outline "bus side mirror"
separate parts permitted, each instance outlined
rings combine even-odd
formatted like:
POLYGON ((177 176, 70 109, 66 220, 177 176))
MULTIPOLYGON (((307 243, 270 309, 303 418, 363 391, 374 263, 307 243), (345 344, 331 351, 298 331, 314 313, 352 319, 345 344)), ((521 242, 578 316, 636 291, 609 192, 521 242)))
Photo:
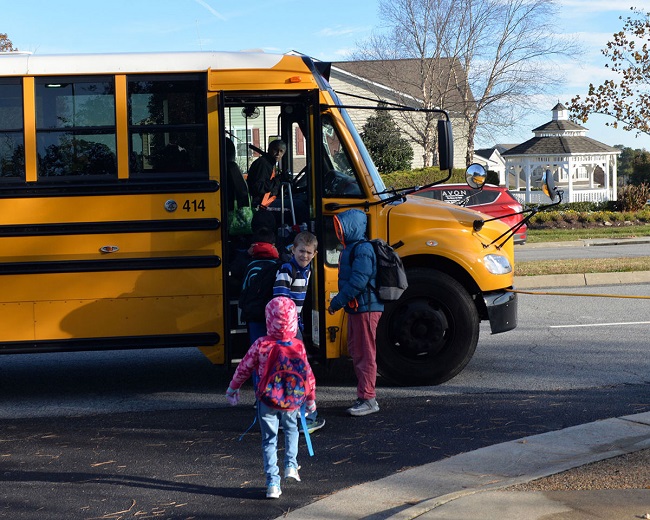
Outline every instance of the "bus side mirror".
POLYGON ((550 198, 552 203, 558 195, 557 190, 555 186, 553 176, 548 168, 543 175, 542 180, 542 190, 546 196, 550 198))
POLYGON ((451 121, 447 120, 438 120, 438 150, 440 171, 453 169, 454 152, 453 151, 453 137, 451 121))
POLYGON ((473 163, 467 168, 466 173, 466 181, 469 186, 475 189, 481 189, 485 183, 487 179, 487 173, 483 165, 477 163, 473 163))

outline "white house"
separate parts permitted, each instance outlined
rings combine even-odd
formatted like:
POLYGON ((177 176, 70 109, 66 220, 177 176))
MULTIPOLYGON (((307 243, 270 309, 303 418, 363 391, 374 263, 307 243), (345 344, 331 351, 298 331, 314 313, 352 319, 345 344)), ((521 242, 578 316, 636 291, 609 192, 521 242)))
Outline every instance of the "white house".
MULTIPOLYGON (((349 110, 350 116, 361 133, 367 119, 380 102, 396 103, 412 107, 422 107, 421 72, 422 62, 418 59, 401 59, 397 60, 368 60, 332 62, 329 82, 343 102, 350 105, 368 106, 369 110, 349 110)), ((454 167, 464 167, 467 147, 466 140, 466 125, 461 115, 461 107, 465 102, 456 90, 447 94, 447 106, 440 107, 449 113, 452 122, 454 142, 454 167)), ((414 151, 413 168, 423 167, 424 148, 413 137, 414 132, 409 129, 409 118, 422 121, 423 113, 404 113, 390 112, 394 119, 414 151)), ((453 73, 463 81, 467 81, 464 70, 457 60, 445 59, 437 61, 442 70, 436 72, 447 76, 453 73)), ((474 103, 473 97, 469 102, 474 103)))

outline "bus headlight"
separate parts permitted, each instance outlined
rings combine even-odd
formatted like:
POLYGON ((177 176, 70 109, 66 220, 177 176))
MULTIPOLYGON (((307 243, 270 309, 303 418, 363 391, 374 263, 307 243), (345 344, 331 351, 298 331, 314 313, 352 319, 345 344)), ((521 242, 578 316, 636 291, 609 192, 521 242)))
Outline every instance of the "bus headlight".
POLYGON ((488 272, 495 275, 506 274, 512 272, 512 267, 507 257, 500 255, 493 254, 489 254, 484 257, 484 263, 488 272))

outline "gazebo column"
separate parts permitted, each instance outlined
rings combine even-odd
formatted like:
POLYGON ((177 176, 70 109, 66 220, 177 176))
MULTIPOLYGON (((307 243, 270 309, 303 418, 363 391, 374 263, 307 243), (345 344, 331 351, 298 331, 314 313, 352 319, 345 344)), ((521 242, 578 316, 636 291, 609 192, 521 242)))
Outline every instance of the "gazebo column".
MULTIPOLYGON (((617 200, 617 188, 618 184, 617 179, 617 159, 618 155, 616 154, 611 155, 612 166, 612 182, 611 186, 612 192, 612 200, 617 200)), ((608 192, 609 195, 609 189, 608 192)), ((608 178, 609 180, 609 175, 608 178)))
POLYGON ((575 165, 573 160, 569 158, 568 165, 569 165, 568 170, 568 195, 569 199, 568 202, 573 202, 573 174, 575 169, 575 165))
POLYGON ((524 169, 526 182, 526 186, 525 199, 526 203, 531 203, 531 166, 529 160, 525 159, 524 165, 524 169))

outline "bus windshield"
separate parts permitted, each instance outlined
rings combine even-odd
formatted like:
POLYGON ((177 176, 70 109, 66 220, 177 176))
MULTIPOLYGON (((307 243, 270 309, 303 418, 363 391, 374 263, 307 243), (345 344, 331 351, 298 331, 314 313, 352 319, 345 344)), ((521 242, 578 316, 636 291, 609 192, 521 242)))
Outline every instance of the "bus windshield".
MULTIPOLYGON (((386 189, 385 185, 357 130, 346 109, 340 108, 340 112, 363 160, 364 163, 373 181, 376 192, 382 198, 387 198, 390 194, 384 193, 386 189)), ((340 100, 334 91, 330 90, 331 93, 338 104, 341 104, 340 100)))

